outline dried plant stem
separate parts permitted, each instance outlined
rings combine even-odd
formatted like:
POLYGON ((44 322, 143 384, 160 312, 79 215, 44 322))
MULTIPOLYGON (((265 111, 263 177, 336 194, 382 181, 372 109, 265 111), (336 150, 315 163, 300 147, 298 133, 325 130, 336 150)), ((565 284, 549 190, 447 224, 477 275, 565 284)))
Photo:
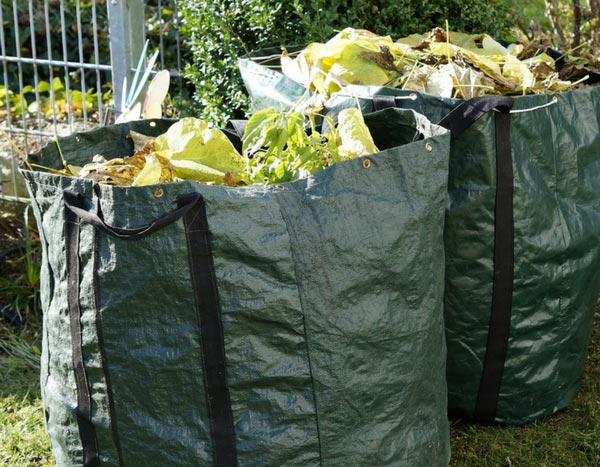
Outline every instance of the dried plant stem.
POLYGON ((64 157, 61 147, 59 143, 58 137, 55 136, 54 141, 57 147, 63 166, 63 168, 68 175, 73 175, 64 157))
POLYGON ((589 41, 587 42, 581 43, 575 47, 571 48, 555 59, 555 63, 556 62, 564 58, 569 56, 574 55, 574 52, 590 44, 589 41))
POLYGON ((589 79, 590 77, 590 75, 585 75, 585 76, 578 80, 572 83, 573 88, 574 87, 589 79))
POLYGON ((0 131, 12 146, 17 154, 28 169, 29 170, 33 170, 27 159, 25 155, 18 147, 6 132, 5 130, 0 127, 0 131))
POLYGON ((65 173, 64 169, 55 169, 45 166, 37 164, 31 164, 31 167, 38 169, 41 169, 53 174, 60 175, 69 175, 71 174, 65 173))

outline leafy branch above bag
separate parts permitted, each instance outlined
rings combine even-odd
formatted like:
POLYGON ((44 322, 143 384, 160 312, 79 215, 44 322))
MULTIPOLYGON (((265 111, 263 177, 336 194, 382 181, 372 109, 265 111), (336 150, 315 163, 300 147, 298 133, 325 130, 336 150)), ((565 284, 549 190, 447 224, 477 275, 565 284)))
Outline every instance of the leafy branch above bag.
POLYGON ((306 177, 337 162, 373 153, 378 151, 358 109, 347 109, 339 113, 337 127, 327 116, 329 130, 321 134, 317 129, 314 114, 307 116, 297 111, 288 112, 265 109, 254 114, 248 122, 242 140, 242 154, 238 152, 226 134, 218 129, 210 128, 206 121, 195 118, 185 118, 175 123, 164 133, 154 138, 131 132, 130 136, 134 141, 135 151, 132 156, 107 160, 105 155, 96 155, 94 160, 82 167, 74 167, 64 163, 65 170, 57 171, 64 175, 71 175, 92 180, 97 183, 127 186, 139 186, 187 179, 213 184, 240 186, 286 182, 306 177), (311 128, 306 130, 307 122, 311 128))
MULTIPOLYGON (((525 44, 513 44, 505 47, 487 34, 471 35, 448 31, 438 28, 427 35, 413 35, 394 41, 388 36, 379 36, 368 31, 347 28, 325 43, 311 43, 293 58, 284 50, 281 57, 281 68, 283 73, 293 80, 320 94, 329 95, 349 84, 387 86, 423 92, 443 97, 468 98, 483 95, 514 95, 536 93, 550 93, 568 90, 584 84, 590 75, 589 64, 575 61, 559 68, 556 60, 546 52, 550 44, 542 39, 525 44)), ((561 63, 569 57, 562 56, 561 63)))

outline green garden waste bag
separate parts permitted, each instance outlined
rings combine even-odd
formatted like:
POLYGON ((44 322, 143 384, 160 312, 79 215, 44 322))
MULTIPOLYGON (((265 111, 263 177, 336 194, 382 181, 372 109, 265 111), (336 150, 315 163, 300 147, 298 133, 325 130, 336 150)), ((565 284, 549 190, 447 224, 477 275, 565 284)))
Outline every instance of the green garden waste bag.
MULTIPOLYGON (((444 237, 446 254, 445 314, 448 356, 447 369, 450 411, 468 419, 509 424, 524 424, 567 408, 575 394, 585 365, 600 281, 600 87, 592 87, 555 94, 508 97, 482 97, 467 101, 437 97, 419 92, 389 88, 351 85, 334 94, 324 106, 331 116, 344 107, 360 105, 364 113, 389 107, 411 108, 452 130, 449 178, 449 196, 444 237)), ((280 96, 299 96, 303 87, 273 69, 246 59, 240 61, 240 68, 255 108, 287 104, 280 96), (277 85, 270 94, 264 91, 269 80, 277 85)), ((380 138, 395 133, 394 124, 378 127, 380 138)))
POLYGON ((347 90, 351 98, 336 95, 328 104, 334 108, 355 103, 357 93, 366 92, 362 105, 373 110, 390 104, 414 108, 452 130, 449 182, 449 200, 445 230, 446 266, 445 308, 448 354, 449 411, 471 419, 509 424, 524 424, 552 414, 568 406, 576 393, 586 362, 600 280, 600 88, 595 87, 553 95, 477 98, 470 101, 447 100, 427 95, 397 92, 387 88, 347 90))
MULTIPOLYGON (((396 146, 374 154, 336 164, 308 178, 280 185, 236 188, 187 181, 139 187, 95 185, 90 181, 42 171, 24 171, 43 243, 41 294, 44 316, 41 386, 47 427, 57 465, 126 466, 375 466, 446 467, 450 457, 445 374, 446 355, 443 310, 444 267, 443 228, 446 203, 450 133, 411 111, 389 108, 366 118, 370 129, 394 121, 406 131, 395 132, 396 146), (423 139, 412 142, 417 128, 423 139)), ((98 153, 110 158, 133 153, 129 130, 149 135, 163 134, 172 121, 138 121, 91 131, 58 140, 67 163, 81 166, 98 153)), ((30 159, 49 168, 63 168, 56 145, 51 144, 30 159)))

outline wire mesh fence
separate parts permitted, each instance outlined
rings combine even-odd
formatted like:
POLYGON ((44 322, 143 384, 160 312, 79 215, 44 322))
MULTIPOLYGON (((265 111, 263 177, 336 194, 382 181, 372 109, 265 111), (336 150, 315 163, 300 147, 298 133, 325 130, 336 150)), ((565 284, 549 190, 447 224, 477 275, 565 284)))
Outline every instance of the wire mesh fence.
POLYGON ((126 91, 123 87, 134 74, 147 38, 150 50, 160 50, 158 63, 162 69, 169 69, 176 85, 182 86, 180 72, 182 68, 181 41, 177 6, 174 0, 45 0, 0 0, 0 127, 6 135, 0 135, 0 200, 18 200, 27 196, 17 169, 19 152, 32 153, 55 138, 86 130, 112 122, 120 107, 115 105, 126 91))

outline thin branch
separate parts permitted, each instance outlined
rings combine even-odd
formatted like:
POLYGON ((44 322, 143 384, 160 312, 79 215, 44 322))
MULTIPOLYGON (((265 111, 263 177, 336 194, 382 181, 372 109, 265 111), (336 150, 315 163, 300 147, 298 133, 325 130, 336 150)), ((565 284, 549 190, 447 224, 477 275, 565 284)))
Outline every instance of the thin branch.
POLYGON ((571 49, 577 49, 581 42, 581 35, 582 13, 580 0, 573 0, 573 13, 574 17, 573 22, 573 41, 571 45, 571 49))
POLYGON ((560 16, 555 5, 553 0, 545 0, 546 7, 545 10, 546 17, 550 20, 555 35, 558 43, 556 45, 560 48, 566 48, 566 43, 565 36, 560 23, 560 16))
POLYGON ((33 170, 27 159, 27 158, 23 152, 18 147, 6 132, 0 127, 0 131, 12 146, 17 154, 25 165, 30 171, 33 170))

